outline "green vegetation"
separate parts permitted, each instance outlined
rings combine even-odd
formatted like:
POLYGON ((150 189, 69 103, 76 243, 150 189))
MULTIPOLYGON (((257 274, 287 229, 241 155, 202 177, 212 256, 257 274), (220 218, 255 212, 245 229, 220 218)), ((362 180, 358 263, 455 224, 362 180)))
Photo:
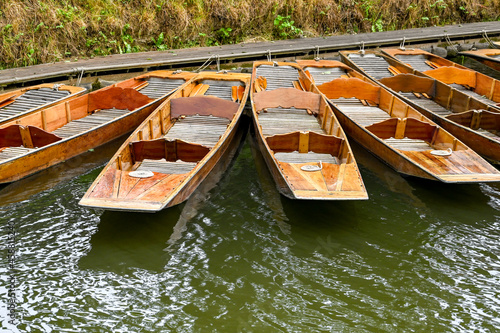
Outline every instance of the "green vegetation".
POLYGON ((198 46, 210 46, 259 40, 271 40, 391 30, 459 23, 500 20, 500 2, 496 0, 485 1, 473 0, 391 0, 387 1, 377 0, 294 0, 215 0, 211 1, 195 0, 35 0, 31 1, 10 0, 0 2, 0 68, 7 68, 59 61, 68 61, 112 54, 156 50, 161 51, 198 46))

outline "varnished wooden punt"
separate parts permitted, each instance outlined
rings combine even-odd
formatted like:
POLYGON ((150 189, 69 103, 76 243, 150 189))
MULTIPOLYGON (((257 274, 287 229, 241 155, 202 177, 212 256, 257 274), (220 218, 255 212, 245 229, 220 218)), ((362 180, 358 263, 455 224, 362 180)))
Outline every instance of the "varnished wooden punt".
POLYGON ((35 86, 14 90, 6 93, 0 94, 0 126, 5 123, 18 119, 29 114, 63 102, 87 92, 85 88, 59 84, 41 84, 35 86))
MULTIPOLYGON (((452 183, 461 183, 491 181, 500 181, 500 172, 460 141, 424 116, 414 108, 387 89, 359 78, 357 73, 352 71, 343 64, 320 61, 316 66, 321 67, 323 72, 338 72, 339 77, 329 82, 321 84, 318 88, 330 101, 338 119, 347 134, 400 173, 412 176, 452 183), (449 148, 452 153, 448 156, 435 155, 434 151, 445 153, 449 148), (339 69, 345 72, 340 73, 339 69)), ((300 63, 310 73, 314 80, 322 75, 310 70, 314 63, 300 63)))
POLYGON ((172 92, 192 77, 193 73, 181 73, 175 74, 170 71, 157 71, 124 81, 116 84, 44 109, 36 111, 0 124, 0 183, 7 183, 15 181, 75 156, 110 141, 131 131, 135 128, 172 92))
POLYGON ((493 49, 485 49, 465 51, 459 52, 460 55, 464 55, 472 58, 500 72, 500 45, 499 48, 493 49))
MULTIPOLYGON (((395 60, 376 51, 370 51, 364 60, 359 59, 359 54, 347 52, 342 52, 343 60, 354 67, 372 80, 392 90, 423 114, 442 127, 492 163, 500 163, 500 113, 486 97, 476 98, 460 90, 455 89, 449 85, 430 77, 422 75, 405 74, 413 71, 395 60), (371 65, 368 67, 363 64, 369 61, 371 65)), ((476 86, 477 73, 464 69, 453 68, 448 66, 438 69, 457 71, 460 76, 460 82, 469 86, 476 86)), ((494 93, 489 96, 495 98, 494 93)))
POLYGON ((314 92, 314 87, 307 76, 297 64, 287 63, 255 62, 253 68, 251 97, 256 140, 280 193, 292 199, 329 200, 359 200, 368 198, 359 170, 345 135, 326 100, 319 92, 314 92), (311 171, 303 170, 312 167, 311 171))
POLYGON ((411 73, 417 75, 430 77, 449 85, 458 90, 497 109, 500 110, 500 81, 491 77, 428 52, 417 49, 399 50, 401 49, 382 49, 381 53, 395 60, 400 63, 403 67, 398 67, 402 73, 411 73))
POLYGON ((199 74, 183 88, 174 93, 163 103, 135 130, 109 162, 80 201, 80 205, 115 210, 153 212, 182 203, 187 199, 218 163, 222 162, 241 133, 238 129, 250 86, 250 74, 220 74, 207 72, 199 74))

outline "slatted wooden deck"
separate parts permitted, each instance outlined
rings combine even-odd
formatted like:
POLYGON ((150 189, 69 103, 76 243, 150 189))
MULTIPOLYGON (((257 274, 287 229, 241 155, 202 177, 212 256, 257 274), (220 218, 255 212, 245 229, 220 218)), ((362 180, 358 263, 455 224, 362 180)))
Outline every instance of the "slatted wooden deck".
POLYGON ((51 89, 49 88, 42 88, 25 91, 25 93, 19 96, 11 103, 5 106, 0 108, 0 122, 23 113, 32 109, 38 108, 46 104, 48 104, 63 98, 71 94, 69 91, 51 89))
POLYGON ((0 162, 2 162, 12 158, 17 158, 29 153, 35 150, 37 148, 16 147, 5 147, 7 148, 0 149, 0 162))
POLYGON ((209 147, 213 147, 224 133, 227 129, 227 125, 230 123, 229 119, 211 116, 201 116, 198 115, 194 116, 189 116, 182 119, 178 119, 173 126, 165 136, 166 139, 171 140, 177 139, 192 143, 200 144, 209 147))
POLYGON ((307 69, 314 79, 316 85, 320 85, 341 77, 342 75, 346 75, 347 73, 345 69, 339 67, 333 68, 308 67, 304 67, 305 72, 307 69))
POLYGON ((298 131, 308 132, 309 131, 324 134, 324 132, 317 120, 314 116, 308 114, 305 109, 285 108, 270 108, 265 112, 261 112, 258 117, 259 123, 261 125, 264 136, 270 136, 278 134, 283 134, 298 131))
MULTIPOLYGON (((425 55, 396 55, 397 59, 410 66, 414 69, 421 72, 428 70, 435 69, 436 67, 431 66, 428 61, 425 55)), ((496 104, 495 102, 489 99, 483 95, 479 94, 467 87, 463 85, 455 84, 449 84, 454 88, 485 103, 490 104, 496 104)))
POLYGON ((450 114, 452 114, 452 112, 431 99, 423 96, 418 97, 413 93, 400 92, 401 95, 410 100, 416 104, 437 114, 444 117, 450 114))
POLYGON ((367 74, 371 76, 377 80, 387 77, 393 76, 389 69, 389 63, 382 57, 378 56, 374 54, 367 54, 363 55, 359 54, 349 54, 349 59, 358 66, 364 70, 367 74))
POLYGON ((139 91, 143 94, 153 99, 157 99, 172 91, 181 85, 186 81, 182 79, 174 79, 164 78, 152 77, 147 79, 148 85, 141 89, 139 91))
POLYGON ((262 76, 266 78, 267 82, 267 91, 274 90, 280 88, 294 88, 293 82, 298 80, 299 75, 297 69, 289 66, 278 66, 262 65, 257 67, 257 77, 262 76))
POLYGON ((350 118, 362 126, 368 126, 382 121, 391 118, 389 114, 383 110, 375 106, 365 106, 359 99, 353 98, 342 98, 338 99, 331 99, 330 101, 335 104, 338 108, 350 118))
MULTIPOLYGON (((220 117, 195 115, 177 119, 174 124, 170 129, 163 137, 170 141, 176 139, 195 144, 199 144, 210 148, 214 147, 225 132, 230 123, 229 119, 220 117)), ((175 162, 168 162, 164 159, 158 160, 151 160, 145 159, 137 169, 140 171, 148 171, 166 174, 185 174, 191 171, 195 167, 197 163, 190 163, 179 160, 175 162)), ((212 96, 227 100, 232 101, 232 85, 239 83, 233 81, 225 81, 205 80, 200 83, 209 85, 208 90, 203 94, 206 96, 212 96)))
MULTIPOLYGON (((365 106, 360 100, 353 98, 348 99, 342 98, 340 99, 332 99, 331 101, 345 114, 352 120, 360 125, 365 127, 392 118, 389 114, 383 110, 375 106, 365 106)), ((413 151, 423 151, 432 149, 429 143, 422 140, 405 138, 401 139, 390 138, 383 140, 389 145, 398 150, 413 151)))
POLYGON ((123 110, 112 108, 114 109, 103 109, 88 116, 80 119, 74 120, 59 128, 53 131, 52 133, 60 137, 64 138, 68 138, 75 135, 81 134, 102 125, 115 119, 125 115, 131 111, 127 110, 123 110))
POLYGON ((148 171, 166 174, 184 174, 188 173, 193 170, 197 163, 191 162, 175 161, 177 162, 168 162, 164 159, 159 160, 155 160, 145 159, 137 169, 137 171, 148 171))
POLYGON ((435 67, 432 66, 427 63, 427 58, 423 55, 397 55, 396 58, 402 62, 410 66, 416 70, 421 72, 434 69, 435 67))

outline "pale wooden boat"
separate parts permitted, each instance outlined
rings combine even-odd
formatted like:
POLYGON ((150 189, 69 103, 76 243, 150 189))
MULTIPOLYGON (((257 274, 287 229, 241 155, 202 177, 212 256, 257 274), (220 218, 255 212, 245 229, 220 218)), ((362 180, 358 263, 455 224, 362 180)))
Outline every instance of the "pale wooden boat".
POLYGON ((381 53, 399 62, 404 67, 399 67, 402 73, 409 73, 430 77, 440 81, 476 99, 488 104, 500 110, 500 81, 491 77, 428 52, 417 49, 408 50, 392 49, 382 49, 381 53), (403 70, 406 66, 407 71, 403 70))
POLYGON ((59 104, 33 112, 4 123, 0 124, 0 184, 15 181, 64 161, 130 132, 135 128, 172 92, 192 77, 193 73, 181 73, 175 74, 170 71, 157 71, 124 81, 88 94, 80 96, 59 104))
POLYGON ((459 52, 460 56, 461 55, 467 56, 476 60, 486 65, 495 70, 500 71, 500 48, 495 49, 485 49, 465 51, 459 52))
POLYGON ((250 75, 229 73, 221 74, 207 72, 199 74, 184 87, 173 94, 152 113, 129 137, 95 180, 81 200, 80 205, 111 210, 154 212, 179 204, 187 200, 194 191, 218 163, 224 162, 228 153, 238 142, 241 117, 248 95, 250 84, 250 75))
MULTIPOLYGON (((418 76, 411 74, 401 74, 412 72, 409 68, 386 56, 376 51, 369 52, 366 59, 360 59, 359 55, 342 51, 343 60, 353 66, 364 75, 397 93, 421 113, 449 132, 492 163, 500 163, 500 112, 483 98, 479 99, 431 77, 422 75, 418 76)), ((469 70, 457 69, 461 74, 460 82, 465 83, 468 79, 471 85, 475 85, 477 73, 469 70)), ((448 66, 439 70, 452 69, 448 66)))
POLYGON ((6 122, 10 122, 31 113, 63 102, 87 92, 85 88, 61 84, 41 84, 33 86, 10 91, 0 94, 0 126, 6 122))
MULTIPOLYGON (((500 172, 471 149, 442 128, 435 124, 402 99, 384 88, 353 76, 341 74, 343 76, 322 84, 317 87, 331 101, 335 113, 340 123, 348 135, 401 174, 448 183, 466 183, 500 181, 500 172)), ((317 77, 312 73, 313 78, 317 77)))
POLYGON ((292 199, 327 200, 359 200, 368 198, 359 170, 346 137, 328 103, 312 84, 297 64, 289 63, 254 62, 251 93, 255 138, 280 193, 292 199))

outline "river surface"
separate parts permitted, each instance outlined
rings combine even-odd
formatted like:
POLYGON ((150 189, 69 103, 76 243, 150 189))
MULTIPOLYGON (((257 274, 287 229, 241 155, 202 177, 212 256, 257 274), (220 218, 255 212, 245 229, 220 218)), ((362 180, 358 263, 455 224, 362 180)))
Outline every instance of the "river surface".
POLYGON ((238 155, 225 173, 209 181, 186 203, 155 214, 140 214, 109 212, 81 207, 78 202, 108 159, 120 144, 119 140, 31 177, 0 189, 0 240, 2 247, 0 266, 0 327, 7 332, 492 332, 500 330, 500 184, 452 185, 401 177, 360 147, 352 143, 370 199, 366 201, 338 202, 307 202, 293 201, 280 196, 252 139, 248 135, 242 144, 238 155), (17 316, 16 326, 9 324, 9 310, 17 316), (16 301, 6 301, 12 295, 16 301))

